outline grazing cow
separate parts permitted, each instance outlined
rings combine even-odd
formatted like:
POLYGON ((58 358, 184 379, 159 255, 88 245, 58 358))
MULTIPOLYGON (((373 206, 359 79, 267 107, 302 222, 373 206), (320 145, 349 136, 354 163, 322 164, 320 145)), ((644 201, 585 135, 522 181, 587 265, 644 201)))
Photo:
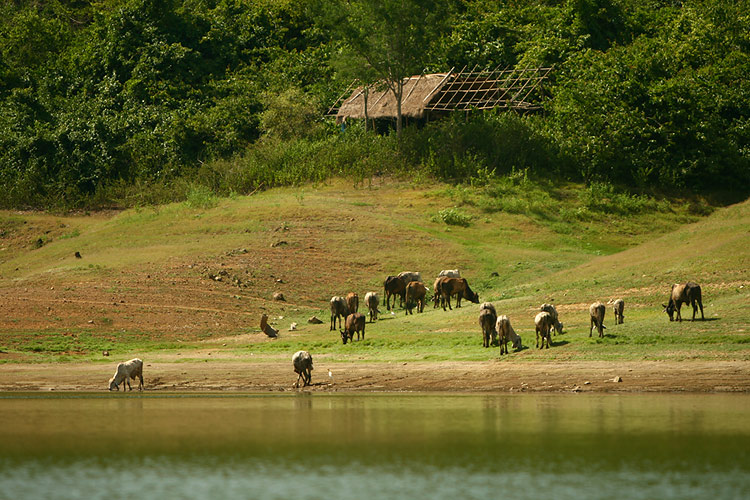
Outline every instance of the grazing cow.
MULTIPOLYGON (((479 303, 479 295, 471 290, 466 279, 464 278, 446 278, 440 282, 440 288, 442 300, 447 303, 448 307, 452 310, 450 302, 450 297, 454 295, 456 296, 457 309, 461 307, 461 299, 464 298, 474 303, 479 303)), ((445 303, 443 303, 443 310, 445 310, 445 303)))
POLYGON ((384 283, 384 293, 386 300, 387 311, 391 309, 390 302, 390 298, 394 296, 393 305, 395 309, 395 298, 396 296, 400 297, 402 305, 405 299, 406 284, 403 280, 395 276, 388 276, 384 283))
POLYGON ((624 301, 621 299, 616 299, 613 304, 613 310, 615 318, 615 325, 624 323, 624 301))
POLYGON ((483 302, 480 306, 479 310, 481 311, 487 309, 491 310, 496 316, 496 309, 492 303, 490 302, 483 302))
POLYGON ((683 303, 690 304, 693 309, 692 321, 694 321, 698 306, 700 307, 701 319, 705 320, 703 312, 701 288, 698 284, 691 282, 684 284, 676 284, 672 285, 671 294, 668 305, 662 304, 665 312, 669 315, 670 321, 674 320, 673 316, 675 311, 677 312, 676 320, 680 322, 682 321, 680 310, 683 303))
POLYGON ((360 331, 361 333, 361 339, 364 340, 365 336, 365 329, 366 319, 364 315, 360 313, 352 313, 347 316, 345 324, 345 329, 340 331, 343 343, 346 344, 348 339, 353 342, 353 336, 356 331, 357 334, 357 340, 360 340, 360 331))
POLYGON ((378 308, 379 304, 379 298, 377 292, 367 292, 365 296, 365 303, 368 308, 371 323, 377 320, 377 316, 379 312, 378 308))
POLYGON ((507 343, 508 341, 512 342, 513 348, 518 350, 522 347, 520 335, 519 337, 512 327, 509 319, 506 315, 502 315, 497 318, 495 328, 501 348, 501 355, 504 353, 508 353, 507 343))
POLYGON ((544 348, 546 338, 546 348, 550 348, 551 340, 550 330, 552 329, 554 322, 550 313, 546 312, 541 312, 536 315, 535 320, 536 342, 537 348, 544 348), (539 339, 540 335, 542 340, 541 347, 539 345, 539 339))
POLYGON ((313 369, 313 359, 309 352, 302 350, 294 353, 292 360, 295 373, 298 373, 298 378, 295 386, 299 387, 300 378, 303 382, 303 387, 311 384, 311 372, 313 369))
POLYGON ((461 278, 460 273, 458 269, 453 269, 455 270, 442 270, 438 275, 438 277, 446 277, 461 278))
POLYGON ((357 292, 350 292, 345 297, 347 304, 350 313, 358 312, 359 300, 357 292))
POLYGON ((423 282, 420 272, 400 272, 397 277, 403 281, 405 285, 409 283, 414 281, 423 282))
POLYGON ((125 384, 127 384, 128 389, 132 391, 132 387, 130 383, 130 379, 135 380, 137 376, 140 380, 138 389, 142 391, 144 387, 143 374, 143 363, 141 359, 135 358, 126 362, 122 362, 117 365, 115 374, 109 381, 109 391, 115 390, 119 391, 119 385, 123 384, 123 390, 125 390, 125 384))
POLYGON ((412 310, 416 305, 418 313, 422 313, 424 309, 425 298, 427 289, 422 282, 412 281, 406 287, 406 297, 405 304, 406 314, 413 314, 412 310))
POLYGON ((545 303, 540 306, 540 311, 548 312, 552 316, 553 320, 554 329, 553 334, 558 334, 556 333, 563 334, 563 324, 558 320, 558 314, 554 305, 545 303))
MULTIPOLYGON (((480 306, 479 311, 480 309, 480 313, 484 310, 490 310, 494 315, 496 319, 497 317, 497 313, 495 308, 493 304, 489 302, 483 302, 480 306)), ((496 344, 497 337, 496 332, 493 324, 493 335, 491 339, 491 344, 496 344)))
POLYGON ((263 313, 261 317, 260 326, 261 329, 268 337, 275 338, 278 336, 278 330, 272 327, 268 322, 268 318, 267 314, 263 313))
POLYGON ((495 327, 497 318, 494 308, 491 309, 488 308, 480 310, 479 319, 479 324, 482 330, 483 338, 483 347, 488 348, 496 337, 495 327))
POLYGON ((603 325, 603 321, 605 316, 606 309, 604 304, 602 304, 599 300, 591 305, 589 309, 591 321, 590 328, 590 336, 591 338, 594 325, 597 328, 600 338, 603 338, 603 331, 607 327, 603 325))
POLYGON ((447 277, 440 276, 435 279, 433 290, 433 296, 434 308, 437 308, 438 306, 443 304, 442 296, 441 291, 441 284, 443 280, 447 279, 447 277))
POLYGON ((337 317, 339 321, 339 329, 341 325, 342 318, 346 318, 349 314, 349 309, 345 299, 339 296, 333 296, 330 301, 331 316, 331 320, 330 331, 335 330, 336 321, 337 317))

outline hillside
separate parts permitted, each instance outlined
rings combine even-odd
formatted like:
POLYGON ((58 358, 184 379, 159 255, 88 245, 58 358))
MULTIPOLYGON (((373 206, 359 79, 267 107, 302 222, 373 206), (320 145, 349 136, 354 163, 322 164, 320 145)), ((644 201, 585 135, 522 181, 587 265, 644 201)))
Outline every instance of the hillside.
POLYGON ((459 268, 482 300, 493 300, 501 313, 508 314, 527 345, 533 346, 533 315, 541 302, 555 302, 567 331, 548 352, 527 348, 504 359, 509 362, 540 360, 687 359, 748 360, 748 321, 742 313, 750 280, 747 247, 750 242, 750 201, 725 208, 692 223, 684 224, 685 214, 665 212, 584 221, 578 235, 560 234, 548 217, 481 211, 469 198, 482 191, 464 192, 464 203, 457 208, 455 188, 382 180, 365 189, 338 182, 316 188, 280 189, 217 201, 214 208, 195 208, 182 204, 80 216, 58 216, 35 213, 4 213, 0 292, 4 313, 0 319, 0 360, 7 362, 106 360, 101 354, 105 349, 118 359, 132 354, 174 360, 176 353, 201 360, 207 349, 231 358, 277 360, 302 347, 339 361, 496 360, 498 349, 482 349, 474 304, 452 311, 433 310, 430 303, 423 314, 406 317, 400 308, 392 316, 382 307, 382 319, 368 328, 367 340, 355 346, 342 346, 338 332, 329 332, 329 297, 356 290, 362 298, 369 289, 382 293, 383 278, 403 270, 420 270, 429 284, 440 269, 459 268), (698 281, 703 287, 706 322, 670 324, 658 305, 667 299, 671 282, 698 281), (626 299, 626 324, 610 324, 605 339, 588 339, 587 304, 619 297, 626 299), (267 339, 257 327, 264 311, 281 332, 280 339, 267 339), (437 214, 447 208, 471 220, 467 227, 445 224, 437 214), (285 294, 285 303, 270 299, 276 290, 285 294), (306 320, 315 314, 325 322, 310 326, 306 320), (298 323, 297 331, 287 331, 292 322, 298 323))

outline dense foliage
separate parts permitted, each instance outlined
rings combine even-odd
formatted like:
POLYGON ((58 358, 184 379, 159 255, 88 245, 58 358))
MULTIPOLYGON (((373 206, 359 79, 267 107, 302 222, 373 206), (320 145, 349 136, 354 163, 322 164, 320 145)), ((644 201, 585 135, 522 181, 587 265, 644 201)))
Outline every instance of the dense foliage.
POLYGON ((409 126, 400 140, 351 127, 343 133, 322 116, 350 82, 351 73, 338 66, 346 41, 334 36, 308 0, 17 0, 0 4, 0 207, 65 207, 144 203, 183 199, 199 185, 221 194, 250 191, 258 187, 321 180, 336 174, 361 179, 379 172, 411 173, 467 182, 478 175, 501 175, 515 170, 622 185, 634 189, 729 190, 746 197, 750 179, 750 20, 747 0, 592 0, 442 1, 450 20, 427 47, 413 47, 425 55, 427 71, 466 66, 556 65, 542 113, 531 116, 494 112, 458 116, 417 129, 409 126))

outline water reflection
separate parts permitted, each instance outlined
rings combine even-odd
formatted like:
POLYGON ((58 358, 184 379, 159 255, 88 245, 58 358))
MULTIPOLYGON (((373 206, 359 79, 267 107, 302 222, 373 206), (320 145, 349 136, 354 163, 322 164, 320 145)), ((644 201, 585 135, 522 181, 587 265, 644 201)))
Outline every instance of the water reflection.
POLYGON ((146 394, 118 395, 60 394, 0 394, 0 498, 122 498, 145 489, 158 498, 443 498, 539 498, 554 493, 553 498, 750 498, 750 397, 726 395, 691 396, 679 395, 358 395, 146 394))

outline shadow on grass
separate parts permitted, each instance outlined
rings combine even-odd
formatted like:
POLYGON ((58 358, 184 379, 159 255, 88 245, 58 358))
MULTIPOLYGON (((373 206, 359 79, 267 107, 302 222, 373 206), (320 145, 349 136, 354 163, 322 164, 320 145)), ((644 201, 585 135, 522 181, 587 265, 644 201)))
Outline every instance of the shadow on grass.
MULTIPOLYGON (((557 347, 567 345, 569 344, 569 341, 561 340, 563 341, 552 342, 549 347, 557 347)), ((536 343, 533 347, 531 346, 524 346, 518 351, 525 349, 532 349, 539 350, 540 348, 536 346, 536 343)), ((545 344, 545 346, 543 349, 547 348, 545 344)))
POLYGON ((377 321, 379 321, 395 319, 400 316, 398 313, 392 315, 389 310, 389 312, 385 314, 379 315, 377 321))
MULTIPOLYGON (((710 317, 712 318, 707 318, 703 319, 697 318, 693 320, 689 318, 683 318, 681 322, 683 323, 702 322, 707 322, 718 321, 722 319, 719 317, 710 317)), ((680 321, 675 320, 674 323, 680 323, 680 321)))
POLYGON ((721 319, 722 318, 718 318, 714 317, 715 318, 704 318, 706 319, 695 318, 694 320, 689 318, 682 318, 682 321, 678 321, 676 320, 672 321, 668 321, 668 323, 701 323, 704 321, 720 321, 721 319))

